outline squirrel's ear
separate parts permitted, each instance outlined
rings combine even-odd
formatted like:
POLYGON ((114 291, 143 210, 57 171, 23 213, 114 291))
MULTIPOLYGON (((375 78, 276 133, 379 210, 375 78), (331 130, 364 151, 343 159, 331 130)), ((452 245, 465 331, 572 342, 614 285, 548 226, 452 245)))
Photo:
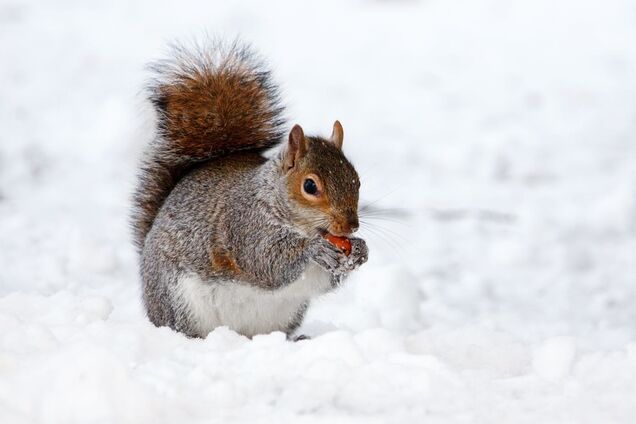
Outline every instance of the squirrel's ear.
POLYGON ((337 119, 334 123, 333 128, 332 134, 330 139, 338 149, 342 149, 344 133, 343 128, 341 124, 337 119))
POLYGON ((302 158, 306 152, 306 144, 303 130, 300 125, 296 124, 292 129, 289 135, 289 139, 287 147, 285 153, 284 157, 284 161, 285 169, 288 170, 294 167, 298 159, 302 158))

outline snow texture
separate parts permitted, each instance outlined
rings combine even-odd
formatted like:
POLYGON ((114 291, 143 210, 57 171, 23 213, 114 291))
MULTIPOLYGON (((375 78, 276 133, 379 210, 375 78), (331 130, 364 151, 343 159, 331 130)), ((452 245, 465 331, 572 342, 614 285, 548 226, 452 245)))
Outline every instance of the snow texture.
POLYGON ((636 2, 624 0, 531 1, 473 0, 273 2, 160 2, 148 0, 102 2, 3 0, 0 5, 0 423, 317 423, 634 423, 636 411, 636 2), (189 339, 166 328, 154 328, 144 316, 127 218, 137 159, 152 129, 142 92, 145 62, 161 56, 168 41, 195 39, 205 32, 249 40, 269 59, 283 87, 291 121, 301 123, 307 132, 328 135, 335 118, 345 125, 345 150, 361 173, 364 201, 392 211, 390 215, 364 221, 362 232, 370 244, 370 260, 341 290, 314 303, 301 330, 314 338, 291 344, 280 332, 247 339, 223 327, 201 340, 189 339))

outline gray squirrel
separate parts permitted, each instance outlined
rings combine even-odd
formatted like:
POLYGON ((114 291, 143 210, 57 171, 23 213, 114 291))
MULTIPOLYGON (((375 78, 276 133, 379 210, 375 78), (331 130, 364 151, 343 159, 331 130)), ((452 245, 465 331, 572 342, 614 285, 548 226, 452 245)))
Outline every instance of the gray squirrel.
POLYGON ((204 337, 217 326, 226 326, 245 336, 281 331, 291 338, 300 324, 311 300, 339 286, 349 273, 367 261, 368 251, 365 241, 350 235, 358 229, 358 202, 360 182, 357 172, 342 152, 343 128, 336 120, 330 139, 305 135, 301 127, 296 124, 287 135, 277 86, 272 82, 271 73, 248 45, 213 42, 204 47, 193 48, 173 47, 171 58, 152 64, 154 76, 149 85, 149 99, 157 113, 157 131, 143 157, 138 182, 133 201, 132 224, 135 244, 139 252, 144 304, 149 319, 157 326, 168 326, 191 337, 204 337), (349 256, 324 236, 346 237, 351 246, 349 256), (266 157, 264 151, 280 145, 278 152, 266 157))

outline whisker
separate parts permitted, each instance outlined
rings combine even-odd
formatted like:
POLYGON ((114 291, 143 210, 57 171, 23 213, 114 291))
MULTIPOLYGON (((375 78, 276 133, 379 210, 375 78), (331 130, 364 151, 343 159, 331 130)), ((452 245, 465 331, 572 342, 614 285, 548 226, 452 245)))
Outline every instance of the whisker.
POLYGON ((395 240, 400 237, 404 242, 406 239, 400 235, 396 233, 392 234, 384 229, 377 227, 372 226, 365 223, 365 226, 361 228, 360 232, 363 234, 367 232, 371 235, 376 237, 386 245, 397 253, 402 251, 402 245, 399 240, 395 240))
POLYGON ((396 241, 404 242, 408 241, 406 237, 402 234, 389 228, 373 223, 365 222, 366 227, 373 229, 378 232, 384 234, 388 237, 391 237, 397 239, 396 241))
POLYGON ((406 224, 406 220, 393 217, 388 217, 380 215, 376 216, 372 215, 358 215, 361 220, 377 221, 381 221, 388 222, 396 224, 406 224))
POLYGON ((372 206, 368 204, 364 204, 359 208, 359 212, 364 214, 371 215, 377 215, 399 217, 404 217, 409 215, 409 213, 406 209, 396 208, 381 208, 372 206))
POLYGON ((370 245, 373 246, 373 244, 378 243, 386 250, 391 253, 392 253, 398 258, 403 259, 403 251, 402 247, 394 243, 382 235, 369 230, 368 232, 362 234, 362 237, 368 240, 370 245), (375 240, 375 243, 372 241, 375 240))

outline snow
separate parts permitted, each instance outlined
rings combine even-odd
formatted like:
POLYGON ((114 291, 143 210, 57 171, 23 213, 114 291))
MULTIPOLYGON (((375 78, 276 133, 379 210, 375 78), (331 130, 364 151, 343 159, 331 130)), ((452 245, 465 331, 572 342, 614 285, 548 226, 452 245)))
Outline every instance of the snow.
POLYGON ((572 361, 576 351, 575 346, 571 338, 567 337, 556 337, 547 340, 533 350, 532 363, 533 369, 537 375, 547 380, 555 381, 562 379, 569 374, 572 361))
POLYGON ((636 416, 636 50, 636 2, 626 0, 540 1, 519 0, 295 2, 156 2, 148 0, 101 2, 4 0, 0 5, 0 384, 0 423, 147 423, 197 422, 470 423, 632 423, 636 416), (314 338, 290 344, 280 332, 248 339, 219 327, 204 340, 189 339, 166 328, 155 328, 144 318, 127 216, 137 160, 151 128, 142 94, 146 62, 161 55, 168 40, 195 38, 206 31, 251 40, 271 62, 289 105, 290 123, 300 122, 307 132, 329 133, 335 118, 345 126, 344 149, 361 172, 363 201, 394 210, 391 216, 364 220, 361 231, 370 245, 370 259, 341 290, 314 303, 301 330, 314 338))

